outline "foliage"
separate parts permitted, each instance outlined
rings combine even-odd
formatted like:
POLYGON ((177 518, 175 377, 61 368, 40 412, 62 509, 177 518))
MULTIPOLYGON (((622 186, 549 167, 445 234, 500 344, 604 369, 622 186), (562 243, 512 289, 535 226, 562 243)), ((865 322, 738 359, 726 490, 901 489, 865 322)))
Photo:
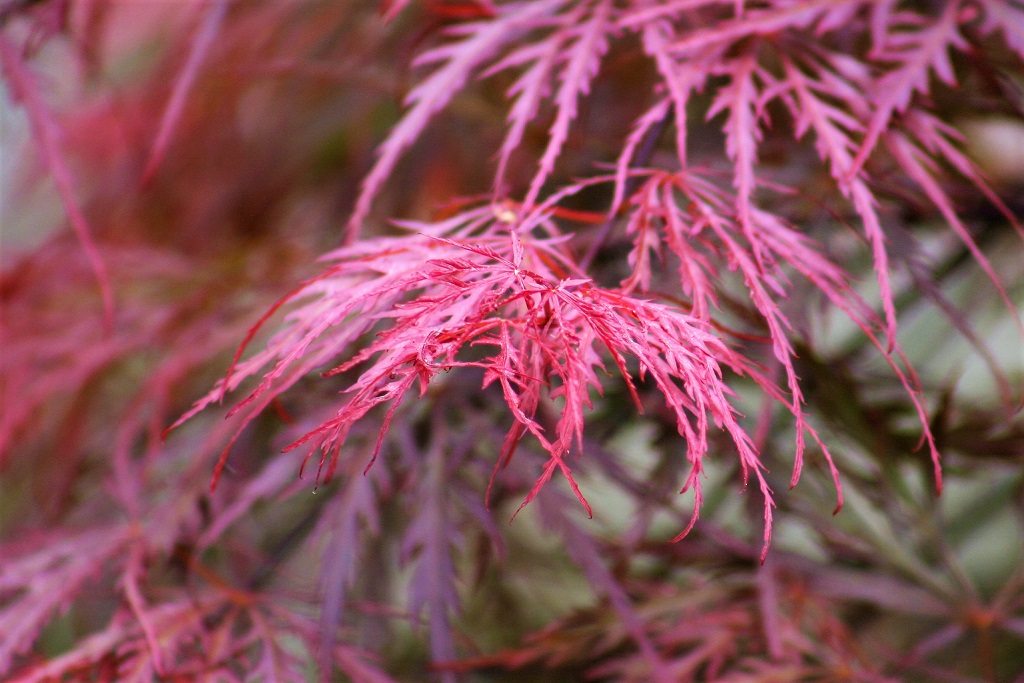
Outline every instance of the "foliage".
POLYGON ((0 57, 8 99, 19 107, 39 163, 9 182, 14 201, 0 287, 0 673, 12 680, 466 680, 767 681, 1012 680, 1024 672, 1021 373, 1021 178, 986 174, 963 131, 1004 120, 1021 128, 1024 7, 1018 0, 582 0, 152 4, 0 0, 0 57), (44 207, 58 201, 72 230, 49 229, 44 207))

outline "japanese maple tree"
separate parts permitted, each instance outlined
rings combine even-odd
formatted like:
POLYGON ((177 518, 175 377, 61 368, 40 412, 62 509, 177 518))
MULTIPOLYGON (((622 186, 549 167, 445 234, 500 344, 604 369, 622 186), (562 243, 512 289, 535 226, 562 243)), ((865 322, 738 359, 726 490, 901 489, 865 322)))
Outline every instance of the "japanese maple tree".
POLYGON ((8 102, 27 143, 8 191, 0 319, 0 674, 14 681, 459 680, 771 681, 1010 680, 1024 673, 1022 365, 1024 167, 1003 149, 985 149, 986 134, 1024 136, 1024 5, 1018 0, 608 0, 132 3, 109 0, 0 0, 0 58, 8 102))

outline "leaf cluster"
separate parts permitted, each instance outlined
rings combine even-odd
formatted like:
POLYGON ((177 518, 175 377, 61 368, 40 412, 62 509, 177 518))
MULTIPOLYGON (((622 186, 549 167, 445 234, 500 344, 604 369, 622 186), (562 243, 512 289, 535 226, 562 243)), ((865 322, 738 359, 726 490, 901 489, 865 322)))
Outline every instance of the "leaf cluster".
POLYGON ((989 177, 973 156, 965 122, 1020 121, 1024 10, 1019 0, 589 0, 237 3, 0 2, 0 57, 7 97, 23 114, 26 172, 8 182, 14 202, 0 283, 0 675, 15 681, 479 680, 774 681, 1014 680, 1024 669, 1021 377, 1020 178, 989 177), (45 215, 59 205, 70 230, 45 215))

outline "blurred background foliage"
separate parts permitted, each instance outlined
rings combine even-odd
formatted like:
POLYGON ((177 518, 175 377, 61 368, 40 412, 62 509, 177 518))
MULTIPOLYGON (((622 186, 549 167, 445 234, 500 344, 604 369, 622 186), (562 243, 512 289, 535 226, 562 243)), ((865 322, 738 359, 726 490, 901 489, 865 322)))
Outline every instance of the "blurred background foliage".
MULTIPOLYGON (((478 521, 491 462, 506 427, 493 394, 478 392, 478 378, 454 380, 408 410, 395 438, 462 455, 439 465, 451 482, 449 511, 461 613, 450 615, 458 660, 441 662, 403 597, 418 566, 401 539, 422 509, 429 471, 397 446, 357 487, 365 457, 311 497, 312 481, 297 478, 298 459, 276 452, 326 412, 332 394, 320 383, 301 386, 237 442, 221 487, 209 494, 209 475, 228 434, 217 410, 202 414, 164 442, 160 433, 217 380, 254 320, 297 283, 319 271, 316 256, 336 246, 375 146, 402 113, 401 101, 417 74, 410 59, 460 18, 451 8, 474 3, 416 2, 388 25, 374 2, 337 1, 221 2, 1 1, 3 39, 21 56, 61 134, 61 151, 116 293, 114 325, 104 330, 99 292, 32 135, 30 110, 7 88, 3 103, 0 478, 0 619, 0 662, 18 680, 262 680, 249 663, 276 652, 281 679, 311 679, 331 660, 334 680, 650 681, 650 660, 627 621, 637 619, 677 680, 780 681, 1024 681, 1024 423, 1019 412, 1024 362, 1019 331, 964 247, 940 227, 934 211, 891 179, 892 243, 911 230, 927 253, 902 253, 897 295, 903 346, 921 378, 944 463, 945 491, 936 498, 917 426, 899 384, 857 330, 797 291, 788 312, 812 345, 799 348, 799 370, 815 417, 841 468, 845 507, 834 517, 835 495, 823 459, 810 456, 798 487, 789 491, 793 428, 781 415, 764 427, 763 457, 777 500, 775 539, 766 563, 759 565, 761 500, 754 487, 739 496, 734 458, 709 462, 703 518, 685 542, 668 544, 688 515, 691 497, 678 495, 685 446, 668 414, 635 415, 623 391, 595 399, 588 456, 601 465, 578 467, 596 518, 586 520, 553 488, 510 526, 503 523, 521 502, 517 491, 498 491, 485 523, 478 521), (342 543, 361 543, 346 600, 337 599, 329 576, 342 543), (154 664, 135 619, 141 605, 176 663, 154 664), (57 597, 28 614, 19 575, 30 574, 57 597), (339 610, 342 628, 327 638, 324 611, 339 610)), ((506 80, 497 77, 462 94, 405 156, 377 203, 371 235, 393 232, 384 217, 438 218, 459 198, 486 193, 504 125, 506 80)), ((936 96, 937 105, 968 133, 967 144, 1019 216, 1024 185, 1021 77, 1009 67, 986 81, 965 67, 961 90, 936 96)), ((613 157, 636 109, 629 93, 643 91, 655 75, 630 44, 615 47, 566 147, 559 174, 569 178, 613 157)), ((872 266, 859 239, 825 208, 829 194, 810 142, 767 139, 762 162, 804 190, 786 208, 873 292, 872 266)), ((951 191, 1018 308, 1024 304, 1024 252, 1008 222, 965 186, 951 191)), ((694 155, 717 153, 721 132, 694 116, 694 155)), ((734 306, 722 314, 723 324, 748 325, 739 281, 734 306)), ((754 427, 759 398, 739 381, 735 387, 754 427)), ((605 211, 608 196, 583 193, 578 209, 605 211)), ((375 428, 354 434, 354 452, 372 450, 375 428)), ((533 174, 526 153, 510 173, 520 185, 533 174)), ((547 140, 538 127, 523 142, 539 153, 547 140)), ((608 258, 596 265, 611 282, 620 276, 608 258)))

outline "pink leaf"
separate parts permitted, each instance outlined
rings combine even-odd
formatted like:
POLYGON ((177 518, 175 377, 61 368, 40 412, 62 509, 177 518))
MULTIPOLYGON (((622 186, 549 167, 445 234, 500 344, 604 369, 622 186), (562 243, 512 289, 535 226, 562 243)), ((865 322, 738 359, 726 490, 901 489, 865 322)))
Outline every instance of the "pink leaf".
POLYGON ((60 129, 52 114, 44 103, 34 78, 24 64, 16 49, 0 33, 0 63, 10 85, 13 98, 23 102, 29 115, 32 132, 44 161, 51 175, 72 227, 96 277, 102 300, 104 325, 107 330, 112 329, 114 314, 114 296, 107 268, 92 235, 88 222, 76 199, 72 175, 60 148, 60 129))
POLYGON ((556 116, 549 133, 549 141, 523 203, 528 211, 537 200, 543 185, 553 168, 568 135, 570 125, 577 115, 579 98, 589 92, 591 82, 598 70, 601 58, 608 49, 608 34, 613 29, 611 0, 596 0, 590 15, 582 24, 575 24, 584 18, 575 14, 568 15, 568 30, 575 39, 568 53, 565 68, 560 77, 561 83, 555 96, 556 116))
POLYGON ((187 96, 195 81, 201 65, 214 42, 229 6, 229 0, 215 0, 206 7, 206 13, 194 37, 185 62, 173 86, 172 93, 162 116, 157 134, 142 174, 142 184, 146 185, 151 181, 164 157, 171 139, 183 112, 187 96))
POLYGON ((434 114, 446 106, 465 84, 475 70, 517 36, 518 32, 560 6, 566 0, 535 0, 527 3, 502 5, 498 15, 493 19, 460 25, 455 34, 465 37, 427 52, 418 58, 417 63, 423 65, 442 63, 439 67, 415 87, 406 98, 407 110, 378 149, 376 162, 363 181, 356 205, 348 225, 347 243, 356 242, 361 224, 369 214, 371 203, 397 162, 402 152, 416 140, 434 114))
MULTIPOLYGON (((930 77, 933 71, 943 82, 952 85, 955 79, 949 56, 950 48, 966 48, 966 42, 959 32, 957 21, 961 2, 950 1, 938 21, 917 31, 892 31, 886 36, 885 47, 874 56, 880 61, 895 62, 899 66, 877 79, 874 91, 870 93, 873 112, 866 126, 864 138, 848 172, 848 178, 857 173, 873 150, 878 139, 887 128, 893 115, 905 111, 915 93, 928 94, 930 77)), ((908 15, 913 18, 912 24, 924 23, 917 15, 908 15)), ((889 19, 895 24, 896 16, 889 19)))

